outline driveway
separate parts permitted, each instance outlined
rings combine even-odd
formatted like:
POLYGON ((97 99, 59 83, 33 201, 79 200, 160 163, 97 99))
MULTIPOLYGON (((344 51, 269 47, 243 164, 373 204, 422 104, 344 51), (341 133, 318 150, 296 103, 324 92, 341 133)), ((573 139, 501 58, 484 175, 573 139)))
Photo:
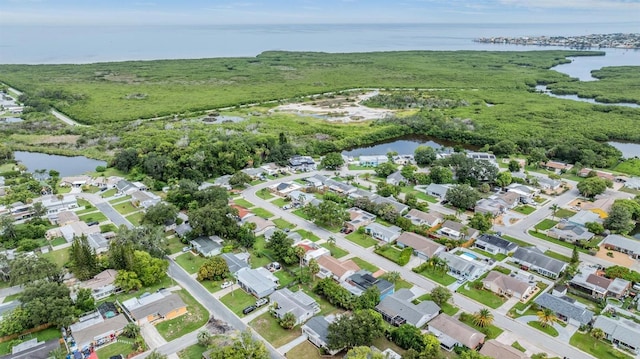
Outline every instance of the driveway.
POLYGON ((150 351, 151 350, 155 349, 167 343, 167 342, 160 334, 155 326, 149 323, 146 323, 140 327, 140 331, 142 336, 149 347, 150 351))

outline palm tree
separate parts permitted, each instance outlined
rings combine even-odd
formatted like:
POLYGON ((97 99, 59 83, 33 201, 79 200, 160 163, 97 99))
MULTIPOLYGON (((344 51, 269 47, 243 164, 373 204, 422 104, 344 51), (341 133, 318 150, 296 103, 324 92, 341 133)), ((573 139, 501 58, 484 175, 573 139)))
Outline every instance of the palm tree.
POLYGON ((603 330, 599 328, 593 328, 591 331, 591 336, 595 339, 594 344, 594 349, 597 345, 597 343, 605 337, 605 334, 603 330))
POLYGON ((336 238, 332 236, 331 236, 327 239, 327 243, 332 246, 334 246, 336 242, 336 238))
POLYGON ((555 220, 556 213, 560 208, 558 204, 553 204, 550 208, 552 211, 552 216, 555 220))
POLYGON ((384 274, 384 279, 385 279, 391 283, 395 284, 401 277, 400 273, 396 271, 392 271, 384 274))
POLYGON ((494 318, 492 313, 491 313, 489 309, 485 308, 484 308, 477 311, 479 312, 474 313, 473 322, 476 325, 483 328, 489 326, 493 323, 494 318))
POLYGON ((551 324, 552 324, 558 320, 558 319, 554 311, 548 308, 545 308, 537 312, 538 319, 542 327, 546 327, 551 324))
POLYGON ((299 258, 300 272, 300 276, 302 279, 302 267, 303 261, 305 254, 305 249, 300 246, 296 246, 294 250, 295 255, 299 258))

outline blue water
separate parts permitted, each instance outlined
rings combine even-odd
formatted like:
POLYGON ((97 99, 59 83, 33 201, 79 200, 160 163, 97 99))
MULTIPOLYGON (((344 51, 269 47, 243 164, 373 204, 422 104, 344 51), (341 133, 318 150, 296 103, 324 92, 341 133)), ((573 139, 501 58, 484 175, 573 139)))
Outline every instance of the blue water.
POLYGON ((14 154, 16 160, 24 164, 30 173, 44 168, 47 172, 52 169, 58 171, 61 177, 79 175, 88 172, 95 171, 97 166, 105 166, 108 164, 104 161, 96 160, 81 156, 76 156, 70 157, 33 152, 17 151, 14 154))

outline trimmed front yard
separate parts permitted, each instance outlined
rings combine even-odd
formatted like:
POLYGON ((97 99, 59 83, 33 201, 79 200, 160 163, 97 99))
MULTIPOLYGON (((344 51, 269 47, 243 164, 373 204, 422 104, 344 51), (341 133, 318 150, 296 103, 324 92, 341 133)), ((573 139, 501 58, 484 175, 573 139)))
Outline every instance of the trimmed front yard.
POLYGON ((67 241, 62 237, 55 237, 50 243, 53 247, 67 243, 67 241))
POLYGON ((159 332, 165 340, 170 341, 181 337, 186 334, 197 330, 206 324, 209 318, 209 314, 207 310, 190 295, 186 290, 183 289, 174 293, 178 294, 187 306, 187 313, 171 320, 167 320, 157 324, 156 327, 159 332))
POLYGON ((292 229, 296 226, 292 224, 281 218, 277 218, 277 219, 272 220, 278 229, 282 230, 287 229, 292 229))
POLYGON ((562 208, 555 212, 555 217, 562 218, 567 218, 571 217, 576 214, 576 212, 562 208))
POLYGON ((502 238, 512 242, 519 245, 521 247, 528 247, 532 246, 532 244, 516 238, 506 235, 502 235, 502 238))
POLYGON ((363 233, 359 233, 356 231, 345 236, 345 238, 354 243, 364 248, 368 248, 373 246, 379 242, 368 235, 363 233))
POLYGON ((544 254, 552 258, 557 259, 564 262, 569 263, 571 262, 571 258, 567 256, 561 254, 550 250, 548 250, 544 252, 544 254))
POLYGON ((234 203, 239 206, 244 208, 249 209, 254 207, 254 204, 242 198, 235 198, 231 200, 234 202, 232 203, 234 203))
POLYGON ((69 248, 64 248, 57 250, 48 252, 48 253, 41 254, 41 256, 50 260, 55 263, 61 268, 70 261, 70 252, 69 248))
POLYGON ((187 252, 180 255, 175 258, 175 261, 186 271, 190 274, 196 273, 202 265, 206 262, 206 258, 196 255, 192 254, 192 252, 187 252))
POLYGON ((548 230, 554 227, 559 222, 549 219, 545 219, 535 225, 535 228, 539 230, 548 230))
POLYGON ((502 334, 504 330, 494 325, 490 325, 485 327, 476 326, 473 322, 473 315, 468 315, 464 316, 460 316, 465 318, 463 320, 459 318, 460 321, 477 330, 481 332, 487 336, 487 339, 493 339, 497 338, 501 334, 502 334))
POLYGON ((444 286, 447 286, 455 282, 457 280, 455 278, 444 272, 433 268, 427 268, 422 271, 417 273, 427 278, 444 286))
POLYGON ((104 198, 106 198, 111 197, 117 193, 117 189, 113 188, 108 190, 107 190, 101 193, 101 197, 104 198))
POLYGON ((354 257, 352 258, 351 258, 360 268, 370 272, 373 273, 377 272, 380 268, 358 257, 354 257))
POLYGON ((318 348, 307 340, 292 349, 287 353, 287 357, 292 358, 317 359, 323 358, 318 348))
POLYGON ((588 333, 576 332, 570 339, 570 344, 586 352, 599 359, 631 359, 632 357, 619 351, 614 348, 607 342, 603 340, 597 341, 588 333))
POLYGON ((309 217, 304 213, 303 209, 295 209, 297 210, 293 210, 291 213, 295 214, 297 216, 306 220, 309 220, 309 217))
POLYGON ((207 348, 198 344, 197 344, 190 346, 183 350, 177 353, 178 357, 181 359, 201 359, 204 352, 208 350, 207 348))
POLYGON ((535 208, 527 205, 521 205, 523 206, 519 206, 513 209, 516 212, 526 215, 528 215, 532 213, 536 210, 535 208))
POLYGON ((483 289, 477 289, 472 286, 474 282, 470 282, 465 285, 458 288, 457 292, 466 296, 493 309, 500 307, 507 300, 490 291, 483 289))
POLYGON ((129 222, 136 226, 138 226, 141 224, 142 218, 144 214, 143 212, 136 212, 125 217, 129 222))
POLYGON ((320 240, 320 238, 316 235, 308 231, 301 229, 299 230, 294 231, 298 233, 305 239, 308 239, 314 242, 316 242, 320 240))
POLYGON ((141 209, 136 207, 130 202, 125 202, 115 205, 113 205, 113 208, 119 213, 123 215, 126 215, 137 211, 141 209))
POLYGON ((94 222, 102 222, 107 220, 107 218, 103 213, 98 211, 99 212, 95 212, 79 216, 79 220, 87 223, 94 222))
POLYGON ((274 197, 273 193, 272 195, 266 188, 264 189, 263 189, 256 191, 256 196, 264 200, 266 200, 270 199, 274 197))
POLYGON ((283 198, 278 198, 272 201, 271 202, 271 203, 279 207, 282 207, 289 203, 291 203, 291 201, 287 201, 283 198))
POLYGON ((277 348, 287 343, 300 336, 300 330, 297 326, 289 330, 285 329, 279 324, 277 319, 267 312, 253 319, 249 324, 256 331, 266 340, 276 348, 277 348))
POLYGON ((269 219, 269 218, 273 217, 273 214, 270 212, 262 208, 258 208, 260 207, 251 209, 251 213, 252 212, 257 216, 261 217, 265 219, 269 219))
MULTIPOLYGON (((533 230, 529 230, 529 234, 537 238, 545 240, 565 247, 572 249, 574 248, 574 244, 556 239, 548 236, 545 234, 537 232, 533 230)), ((578 247, 577 246, 578 251, 584 253, 588 253, 588 251, 582 248, 578 247)))
POLYGON ((328 243, 324 243, 320 246, 329 250, 334 258, 340 258, 345 256, 350 253, 349 252, 336 245, 332 245, 328 243))
POLYGON ((531 321, 526 324, 540 331, 553 337, 557 337, 559 335, 557 331, 552 325, 548 325, 544 327, 537 321, 531 321))
POLYGON ((240 288, 238 288, 219 299, 224 305, 237 315, 241 317, 244 317, 242 310, 247 307, 256 303, 256 298, 253 296, 248 294, 240 288))

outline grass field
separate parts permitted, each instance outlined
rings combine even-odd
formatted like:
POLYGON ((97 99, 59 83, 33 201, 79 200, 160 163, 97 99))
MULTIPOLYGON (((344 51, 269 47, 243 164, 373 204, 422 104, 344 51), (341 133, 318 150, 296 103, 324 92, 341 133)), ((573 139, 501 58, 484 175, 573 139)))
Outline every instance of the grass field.
POLYGON ((231 292, 220 298, 221 302, 237 315, 241 317, 244 317, 242 310, 248 306, 255 304, 256 298, 251 295, 247 294, 244 290, 240 289, 236 289, 231 292))
POLYGON ((355 232, 348 234, 345 238, 354 243, 364 248, 368 248, 373 246, 379 242, 370 236, 366 234, 355 231, 355 232))
POLYGON ((41 256, 49 259, 55 263, 60 267, 62 267, 69 262, 70 258, 70 255, 69 248, 64 248, 57 250, 48 252, 48 253, 41 254, 41 256))
MULTIPOLYGON (((575 247, 573 243, 571 243, 563 241, 550 237, 545 234, 536 232, 530 229, 529 234, 533 236, 553 243, 572 249, 575 247)), ((578 247, 577 246, 578 251, 583 253, 587 253, 589 252, 585 249, 578 247)))
POLYGON ((316 235, 311 232, 301 229, 299 230, 294 231, 298 233, 303 237, 303 238, 308 239, 314 242, 316 242, 320 240, 320 238, 316 235))
POLYGON ((187 313, 171 320, 167 320, 157 324, 156 328, 165 340, 170 341, 179 338, 188 333, 195 331, 203 326, 209 320, 209 312, 189 294, 186 290, 183 289, 176 292, 187 306, 187 313))
POLYGON ((108 201, 111 204, 119 203, 122 202, 127 201, 131 199, 131 196, 127 195, 125 196, 123 196, 117 197, 108 201))
POLYGON ((529 247, 533 245, 529 243, 519 239, 506 235, 502 235, 502 238, 517 244, 522 247, 529 247))
POLYGON ((296 226, 292 224, 281 218, 277 218, 272 220, 278 229, 284 230, 285 229, 292 229, 296 226))
POLYGON ((102 195, 99 195, 103 198, 107 198, 111 197, 117 193, 117 189, 113 188, 108 190, 107 190, 100 194, 102 195))
POLYGON ((491 308, 495 309, 501 306, 507 300, 499 296, 488 290, 482 289, 477 289, 472 287, 472 281, 458 288, 457 292, 462 294, 470 298, 491 308), (469 289, 465 288, 468 284, 469 289))
POLYGON ((309 220, 309 218, 304 212, 302 209, 295 209, 297 210, 293 210, 292 213, 306 220, 309 220))
MULTIPOLYGON (((460 309, 449 302, 446 302, 441 305, 442 312, 451 316, 455 315, 459 310, 460 309)), ((427 294, 420 296, 417 300, 417 302, 419 302, 427 300, 431 300, 431 294, 427 294)))
POLYGON ((491 258, 497 261, 501 261, 506 258, 507 258, 507 256, 501 253, 495 254, 495 255, 491 253, 484 251, 478 248, 470 248, 470 250, 483 255, 487 257, 491 258))
POLYGON ((524 206, 519 206, 513 209, 515 211, 523 214, 528 215, 534 212, 535 210, 535 208, 527 205, 522 205, 524 206))
POLYGON ((123 215, 126 215, 137 211, 141 209, 135 207, 131 202, 123 202, 125 203, 120 203, 116 205, 113 205, 113 208, 118 212, 123 215))
POLYGON ((380 269, 376 266, 358 257, 354 257, 352 258, 351 258, 360 268, 368 271, 372 273, 374 273, 380 269))
POLYGON ((406 263, 401 264, 399 263, 400 259, 400 256, 402 252, 401 250, 393 246, 385 247, 387 246, 383 247, 378 248, 380 249, 375 250, 375 253, 384 257, 390 260, 399 265, 405 265, 406 263))
POLYGON ((282 198, 278 198, 272 201, 271 202, 271 203, 279 207, 282 207, 292 202, 286 200, 282 198))
POLYGON ((459 319, 459 320, 475 329, 486 333, 487 337, 487 339, 494 339, 498 337, 504 330, 494 325, 490 325, 484 328, 478 326, 473 323, 473 318, 470 314, 467 319, 463 320, 459 319))
POLYGON ((567 218, 571 217, 576 214, 576 212, 562 208, 555 212, 555 217, 562 218, 567 218))
POLYGON ((318 348, 309 341, 305 340, 305 341, 291 349, 287 354, 287 357, 292 358, 317 359, 323 358, 318 348))
POLYGON ((604 341, 595 341, 589 333, 576 332, 570 339, 570 344, 586 352, 599 359, 631 359, 632 357, 617 350, 612 348, 610 344, 604 341))
POLYGON ((514 341, 511 346, 516 349, 524 353, 526 350, 518 341, 514 341))
POLYGON ((268 200, 274 197, 275 196, 268 191, 263 191, 261 190, 256 192, 256 196, 264 200, 268 200))
POLYGON ((567 256, 561 254, 550 250, 548 250, 544 252, 544 254, 552 258, 554 258, 564 262, 569 263, 571 260, 571 258, 567 256))
POLYGON ((257 216, 261 217, 265 219, 269 219, 269 218, 273 217, 273 214, 270 212, 262 208, 256 207, 257 208, 252 208, 251 211, 257 216))
POLYGON ((180 252, 182 248, 186 246, 177 236, 173 236, 165 239, 164 243, 165 247, 169 254, 180 252))
POLYGON ((206 258, 196 255, 195 255, 190 252, 185 253, 180 255, 175 258, 176 263, 177 263, 184 269, 189 273, 192 274, 196 273, 202 265, 206 262, 206 258))
POLYGON ((285 329, 279 324, 277 319, 267 312, 253 319, 249 324, 251 327, 276 348, 277 348, 291 341, 300 335, 300 331, 298 327, 289 330, 285 329))
POLYGON ((640 159, 636 158, 631 158, 633 159, 627 159, 617 165, 613 170, 617 171, 637 176, 640 176, 640 159))
POLYGON ((232 201, 239 206, 249 209, 254 207, 254 204, 242 198, 234 198, 232 201))
POLYGON ((91 222, 102 222, 107 220, 107 217, 102 213, 98 211, 98 212, 91 213, 79 216, 80 220, 88 223, 91 222))
POLYGON ((552 220, 548 219, 544 219, 544 220, 535 225, 535 228, 539 230, 547 230, 552 228, 559 222, 552 220))
POLYGON ((136 212, 125 217, 128 221, 132 223, 133 225, 138 226, 141 224, 142 218, 144 214, 143 212, 136 212))
POLYGON ((426 269, 418 273, 419 274, 431 280, 444 286, 447 286, 455 282, 457 280, 455 278, 444 272, 430 268, 426 268, 426 269))
POLYGON ((206 351, 207 351, 207 348, 198 344, 194 344, 194 345, 188 347, 178 352, 178 357, 181 359, 201 359, 203 358, 202 354, 206 351))
POLYGON ((62 237, 57 237, 50 241, 51 246, 55 246, 53 247, 67 243, 66 239, 65 239, 62 237))

